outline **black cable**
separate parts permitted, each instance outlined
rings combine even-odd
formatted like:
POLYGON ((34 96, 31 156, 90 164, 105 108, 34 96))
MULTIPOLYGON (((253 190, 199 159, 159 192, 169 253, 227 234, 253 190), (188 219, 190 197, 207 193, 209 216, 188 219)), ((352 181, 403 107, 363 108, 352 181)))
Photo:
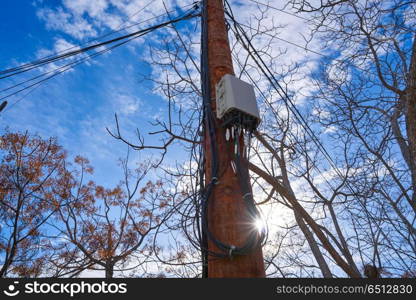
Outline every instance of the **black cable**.
MULTIPOLYGON (((330 164, 331 166, 336 172, 338 176, 342 177, 342 175, 326 149, 309 126, 303 116, 292 101, 287 93, 276 79, 273 74, 260 56, 257 51, 251 43, 244 31, 242 31, 240 26, 240 30, 245 37, 252 50, 263 64, 263 67, 259 63, 253 56, 249 46, 247 46, 241 38, 241 35, 237 32, 235 32, 237 40, 238 40, 242 43, 244 48, 245 48, 256 63, 264 75, 269 81, 279 95, 284 101, 288 109, 292 112, 294 116, 300 123, 300 124, 311 138, 314 143, 330 164), (268 72, 269 74, 266 73, 263 68, 264 67, 268 72), (279 89, 277 89, 275 83, 279 89), (274 82, 271 80, 273 78, 274 82), (283 94, 282 96, 281 91, 283 94)), ((335 191, 331 184, 322 173, 317 165, 316 168, 331 189, 335 191)), ((234 21, 234 25, 240 25, 233 16, 230 5, 226 2, 231 12, 226 11, 232 19, 234 21)), ((309 155, 305 152, 308 158, 309 155)), ((252 81, 251 75, 249 76, 252 81)), ((351 186, 350 188, 351 192, 352 190, 351 186)), ((262 93, 262 94, 264 98, 264 94, 262 93)))
MULTIPOLYGON (((47 77, 32 84, 3 97, 0 97, 0 101, 13 96, 26 90, 31 88, 42 84, 48 80, 53 78, 60 74, 65 72, 82 63, 90 59, 103 54, 112 50, 122 45, 127 43, 132 40, 141 36, 140 34, 139 36, 131 38, 127 40, 122 42, 100 51, 89 55, 88 56, 60 67, 52 71, 48 72, 36 77, 27 81, 30 81, 39 77, 43 77, 43 76, 52 72, 52 75, 47 77)), ((16 101, 13 105, 8 108, 9 109, 17 103, 16 101)))
POLYGON ((243 45, 253 59, 254 61, 282 99, 284 100, 290 110, 298 120, 312 139, 316 145, 321 151, 330 163, 334 169, 335 164, 332 159, 328 152, 321 143, 315 134, 307 123, 303 116, 298 109, 283 87, 282 87, 259 54, 253 45, 245 32, 241 27, 239 23, 235 19, 231 12, 226 11, 226 12, 233 22, 236 30, 237 38, 243 45), (244 42, 242 38, 243 36, 248 44, 243 44, 244 42), (240 34, 238 31, 239 28, 240 34))
MULTIPOLYGON (((268 80, 276 91, 281 96, 283 100, 289 100, 285 102, 286 106, 294 113, 295 118, 297 118, 301 125, 312 139, 312 140, 337 174, 341 178, 343 177, 342 173, 341 173, 330 155, 311 129, 290 98, 286 92, 281 86, 276 79, 255 48, 254 48, 249 39, 239 24, 235 19, 232 12, 225 11, 230 17, 233 21, 236 29, 239 28, 241 33, 235 32, 237 38, 243 45, 253 59, 264 75, 268 80), (242 35, 247 39, 248 45, 243 42, 240 35, 242 35), (278 88, 280 88, 283 93, 284 97, 283 97, 278 88), (293 112, 295 111, 300 115, 298 116, 293 112), (266 69, 269 74, 263 70, 266 69), (256 56, 254 58, 253 52, 256 56), (257 61, 260 60, 262 64, 257 61), (292 107, 289 106, 290 103, 292 107), (306 124, 301 124, 304 122, 306 124)), ((362 203, 357 197, 350 183, 346 180, 345 184, 354 197, 362 207, 365 212, 366 210, 365 203, 362 203)), ((373 216, 367 214, 374 223, 375 221, 373 216)), ((231 11, 231 8, 227 1, 226 2, 231 11)), ((333 187, 328 183, 332 190, 334 191, 333 187)))
MULTIPOLYGON (((289 12, 283 9, 278 8, 269 4, 263 3, 256 0, 247 0, 259 5, 278 11, 306 21, 310 23, 311 19, 306 18, 294 13, 289 12)), ((398 24, 395 24, 391 26, 396 26, 404 30, 411 32, 416 32, 416 30, 409 28, 406 27, 398 24)), ((319 25, 335 31, 339 31, 339 30, 332 27, 324 24, 321 24, 319 25)))
MULTIPOLYGON (((271 103, 268 100, 266 96, 262 90, 260 88, 257 83, 246 69, 243 68, 243 67, 237 58, 233 55, 234 59, 239 65, 242 71, 248 77, 250 81, 260 94, 268 106, 273 112, 273 113, 277 115, 278 113, 271 103)), ((318 166, 314 166, 318 172, 333 191, 335 191, 331 184, 324 175, 323 173, 318 166)), ((308 159, 312 161, 307 151, 305 151, 305 155, 308 159)))
MULTIPOLYGON (((317 51, 298 44, 292 41, 287 40, 276 35, 273 35, 266 31, 260 31, 260 30, 248 25, 240 23, 237 23, 241 26, 254 31, 260 34, 263 34, 275 39, 279 40, 296 47, 306 51, 320 56, 324 58, 331 58, 331 55, 327 55, 317 51)), ((358 66, 350 63, 349 66, 370 75, 371 76, 374 74, 368 70, 358 66)), ((338 59, 334 59, 335 63, 336 62, 346 63, 343 61, 338 59)), ((234 21, 230 19, 233 23, 234 21)))
MULTIPOLYGON (((215 131, 212 130, 211 118, 212 116, 210 100, 210 82, 208 70, 208 48, 207 41, 208 43, 207 28, 207 1, 203 0, 202 6, 201 31, 201 86, 203 101, 203 105, 204 135, 206 140, 206 131, 208 131, 210 135, 211 149, 211 177, 216 176, 217 164, 215 142, 215 131)), ((212 188, 212 181, 206 185, 204 184, 205 168, 206 162, 204 158, 202 162, 200 186, 201 190, 200 192, 201 198, 201 213, 200 211, 201 218, 202 240, 200 241, 200 245, 202 253, 202 259, 203 263, 202 268, 202 278, 208 278, 208 234, 206 229, 208 228, 207 219, 208 218, 207 211, 207 202, 211 194, 212 188)), ((205 159, 205 145, 201 147, 203 156, 205 159)))
POLYGON ((196 16, 191 12, 180 18, 173 19, 166 22, 162 23, 128 34, 106 41, 94 44, 81 49, 71 51, 49 58, 37 60, 27 64, 21 65, 21 66, 0 71, 1 79, 7 78, 21 73, 26 72, 40 66, 47 64, 66 58, 76 55, 110 44, 133 37, 135 37, 143 33, 147 33, 151 32, 168 25, 184 20, 192 18, 196 16))
MULTIPOLYGON (((48 74, 53 73, 53 74, 47 77, 25 87, 5 96, 0 97, 0 101, 6 99, 33 87, 37 86, 58 75, 90 59, 103 54, 129 42, 134 39, 138 38, 154 31, 165 26, 184 20, 190 19, 199 15, 195 15, 192 11, 183 16, 157 25, 152 26, 148 28, 123 36, 82 49, 75 51, 69 52, 74 54, 69 55, 68 53, 58 57, 66 56, 64 58, 65 58, 79 54, 108 44, 112 44, 116 41, 121 41, 121 42, 111 46, 110 47, 95 53, 88 55, 88 56, 60 67, 52 71, 50 71, 34 77, 21 83, 5 89, 1 91, 4 91, 16 87, 24 83, 29 82, 42 77, 48 74)), ((56 61, 63 58, 53 58, 52 57, 52 61, 43 63, 39 62, 41 65, 49 63, 53 61, 56 61)), ((41 66, 37 65, 30 68, 30 69, 41 66)), ((9 109, 14 106, 16 103, 7 108, 9 109)), ((24 70, 17 73, 25 72, 29 70, 24 70)), ((7 76, 8 77, 14 75, 14 74, 7 76)), ((1 78, 6 78, 4 77, 0 77, 1 78)))
POLYGON ((323 57, 327 57, 328 56, 319 52, 308 48, 304 46, 298 44, 294 42, 287 40, 276 35, 270 34, 269 32, 265 31, 260 31, 260 30, 248 25, 239 23, 240 26, 245 27, 258 33, 263 34, 275 39, 280 40, 284 42, 294 46, 301 49, 318 55, 323 57))
MULTIPOLYGON (((164 14, 150 18, 146 20, 142 21, 123 27, 123 25, 129 22, 129 19, 135 16, 139 13, 141 12, 153 3, 153 0, 151 0, 142 8, 128 17, 128 20, 124 21, 118 28, 118 29, 111 31, 105 34, 87 41, 87 42, 81 44, 80 46, 84 46, 92 43, 92 42, 100 40, 106 37, 122 31, 135 26, 149 21, 164 15, 164 14)), ((45 56, 39 59, 44 59, 55 56, 68 51, 75 48, 78 48, 79 46, 74 45, 72 46, 67 48, 49 55, 45 56)))
POLYGON ((3 109, 7 106, 8 102, 7 101, 3 101, 0 105, 0 112, 4 110, 3 109))
MULTIPOLYGON (((81 44, 83 46, 93 43, 92 42, 100 40, 106 37, 122 31, 141 24, 145 23, 158 18, 165 15, 169 15, 169 13, 173 11, 167 11, 167 12, 151 18, 122 27, 125 24, 129 22, 128 20, 124 22, 120 25, 118 29, 110 32, 81 44)), ((0 93, 12 89, 16 87, 44 76, 51 73, 57 69, 55 69, 26 80, 4 89, 0 90, 0 93)), ((79 47, 77 46, 72 46, 56 53, 40 58, 40 60, 49 58, 65 53, 70 50, 79 47)), ((141 12, 153 3, 153 0, 152 0, 138 11, 128 17, 130 18, 136 15, 141 12)), ((190 4, 179 8, 184 8, 189 6, 193 6, 196 4, 190 4)), ((19 67, 28 66, 32 63, 27 63, 19 67)))
POLYGON ((248 0, 259 5, 276 10, 291 16, 307 21, 310 21, 306 18, 301 16, 294 13, 289 12, 283 9, 282 9, 272 6, 269 4, 262 3, 255 0, 248 0))
MULTIPOLYGON (((207 273, 207 265, 208 255, 215 257, 229 257, 235 255, 245 255, 251 253, 255 248, 263 243, 264 239, 263 232, 259 233, 254 231, 249 233, 246 242, 241 246, 229 245, 217 239, 209 229, 208 222, 208 205, 215 185, 221 177, 219 173, 218 147, 216 143, 215 120, 216 117, 212 111, 211 104, 210 82, 208 68, 208 38, 207 33, 207 3, 203 0, 201 39, 201 60, 202 82, 201 82, 203 98, 204 126, 205 137, 209 135, 211 158, 211 169, 210 180, 204 187, 202 184, 203 180, 201 180, 201 225, 204 238, 201 242, 201 248, 203 252, 203 276, 206 277, 207 273), (208 239, 214 243, 216 247, 222 251, 222 254, 208 249, 208 239)), ((250 216, 254 218, 259 216, 257 209, 254 204, 252 196, 249 185, 248 174, 244 174, 239 155, 235 158, 238 172, 237 176, 239 180, 242 191, 244 191, 243 197, 250 216)))

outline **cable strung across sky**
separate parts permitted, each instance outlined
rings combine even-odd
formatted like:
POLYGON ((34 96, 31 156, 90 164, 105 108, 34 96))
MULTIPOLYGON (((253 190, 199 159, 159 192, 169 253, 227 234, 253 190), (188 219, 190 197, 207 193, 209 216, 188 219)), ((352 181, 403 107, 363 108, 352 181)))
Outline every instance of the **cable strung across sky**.
MULTIPOLYGON (((235 18, 232 12, 231 7, 226 0, 228 10, 224 11, 233 22, 233 26, 231 27, 238 40, 247 51, 260 70, 272 86, 282 99, 287 107, 292 112, 294 117, 299 123, 299 124, 311 138, 312 142, 317 146, 317 148, 328 162, 336 174, 342 179, 343 175, 341 171, 326 148, 308 124, 303 116, 296 106, 291 98, 277 80, 274 75, 251 42, 241 25, 235 18)), ((346 180, 345 186, 351 193, 358 202, 361 207, 365 210, 365 204, 354 194, 354 190, 350 183, 346 180)), ((325 177, 319 168, 316 169, 324 179, 330 188, 335 192, 335 189, 325 177)), ((369 217, 374 221, 375 221, 373 217, 369 217)))
POLYGON ((1 79, 2 79, 16 75, 20 73, 25 72, 37 67, 80 54, 100 47, 120 41, 130 38, 136 38, 143 35, 151 32, 171 24, 176 23, 183 20, 190 19, 197 16, 191 12, 184 16, 156 25, 125 35, 103 42, 99 43, 77 50, 72 51, 59 55, 50 58, 42 59, 25 64, 15 68, 5 69, 7 70, 0 71, 1 79))
POLYGON ((52 56, 48 56, 41 59, 13 68, 0 71, 0 80, 8 78, 27 72, 45 65, 80 55, 107 45, 111 45, 112 46, 88 55, 51 71, 46 72, 24 81, 13 85, 3 89, 0 92, 3 92, 37 79, 52 73, 53 74, 34 83, 24 87, 14 92, 0 98, 2 100, 13 96, 23 91, 36 86, 90 59, 103 54, 112 50, 133 40, 143 36, 156 30, 181 21, 191 19, 200 15, 196 13, 198 9, 198 5, 195 5, 181 16, 162 23, 121 36, 102 42, 97 43, 83 48, 65 52, 52 56))

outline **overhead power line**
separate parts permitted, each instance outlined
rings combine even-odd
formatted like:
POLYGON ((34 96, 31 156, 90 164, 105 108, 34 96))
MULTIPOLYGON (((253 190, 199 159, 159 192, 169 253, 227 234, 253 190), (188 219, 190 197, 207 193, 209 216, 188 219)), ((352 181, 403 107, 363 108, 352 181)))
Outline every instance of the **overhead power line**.
MULTIPOLYGON (((306 51, 317 55, 324 58, 331 59, 332 59, 330 54, 325 54, 321 52, 318 52, 321 50, 315 50, 299 44, 288 40, 271 33, 264 30, 260 30, 246 24, 239 23, 239 26, 241 26, 254 31, 257 33, 271 37, 272 39, 276 39, 284 42, 291 45, 306 51)), ((370 75, 374 75, 372 72, 357 65, 351 63, 347 65, 353 68, 370 75)), ((342 60, 338 59, 333 59, 334 62, 340 63, 344 63, 342 60)), ((320 51, 324 51, 327 49, 323 49, 320 51)), ((226 19, 229 20, 234 21, 230 19, 226 19)))
POLYGON ((101 47, 130 38, 136 38, 143 35, 151 32, 155 30, 180 21, 192 18, 196 16, 191 12, 184 15, 186 16, 181 17, 140 30, 115 38, 76 50, 71 51, 52 57, 44 59, 40 59, 20 66, 15 68, 5 69, 7 70, 0 71, 1 79, 7 78, 33 69, 34 68, 57 61, 63 59, 71 57, 101 47))
POLYGON ((236 27, 235 34, 239 36, 238 40, 242 43, 244 47, 257 65, 272 85, 279 95, 286 103, 293 114, 298 120, 308 134, 309 134, 316 145, 323 153, 328 159, 332 164, 333 162, 328 153, 307 123, 305 119, 294 103, 290 96, 288 95, 286 91, 277 80, 272 72, 257 51, 246 34, 242 27, 235 19, 233 15, 227 12, 229 16, 233 21, 236 27))
POLYGON ((323 57, 327 57, 328 56, 324 54, 317 51, 298 44, 292 41, 290 41, 276 35, 274 35, 266 31, 261 30, 254 28, 251 26, 245 24, 239 23, 240 26, 247 28, 256 32, 260 34, 263 34, 275 39, 282 41, 286 43, 294 46, 301 49, 305 50, 305 51, 313 53, 323 57))
MULTIPOLYGON (((52 73, 53 74, 36 82, 20 89, 12 93, 2 97, 0 97, 0 100, 6 99, 26 90, 36 86, 45 82, 48 80, 53 78, 60 74, 65 72, 80 64, 84 63, 86 61, 103 54, 112 50, 130 41, 135 38, 140 37, 138 36, 129 39, 120 43, 113 45, 110 47, 95 53, 89 55, 85 57, 60 67, 48 72, 42 74, 26 81, 27 82, 40 78, 48 74, 52 73)), ((9 107, 10 108, 18 102, 9 107)), ((4 90, 10 89, 9 87, 4 90)))
MULTIPOLYGON (((263 3, 256 0, 247 0, 249 1, 268 8, 287 14, 306 21, 309 22, 313 21, 314 16, 310 19, 306 18, 294 13, 289 12, 281 8, 276 7, 269 4, 263 3)), ((406 27, 402 25, 396 23, 394 24, 389 24, 387 25, 398 27, 404 30, 411 32, 416 32, 416 30, 411 28, 406 27)), ((338 31, 338 29, 334 29, 336 28, 324 24, 320 24, 320 26, 333 30, 338 31)))
MULTIPOLYGON (((110 44, 111 46, 70 63, 50 71, 44 73, 4 89, 0 91, 3 92, 32 81, 39 79, 41 79, 31 84, 0 98, 2 100, 13 96, 31 88, 37 87, 56 76, 71 69, 80 64, 97 56, 101 55, 129 42, 132 40, 145 35, 158 29, 181 21, 193 18, 200 14, 195 14, 195 11, 198 7, 194 5, 193 9, 188 10, 183 16, 172 19, 166 22, 162 23, 128 34, 106 41, 72 51, 66 52, 62 54, 42 59, 14 68, 1 71, 0 74, 6 74, 0 78, 1 79, 17 75, 48 64, 82 54, 87 52, 110 44), (43 77, 50 74, 52 75, 43 78, 43 77)), ((14 106, 17 102, 7 108, 9 109, 14 106)), ((18 101, 22 100, 27 94, 20 99, 18 101)))
MULTIPOLYGON (((298 120, 299 124, 303 127, 305 131, 311 138, 313 142, 317 147, 318 149, 323 155, 340 178, 342 178, 342 174, 338 168, 336 164, 327 150, 313 131, 308 124, 302 114, 298 109, 291 98, 275 77, 273 73, 269 68, 260 55, 256 49, 252 44, 249 38, 241 26, 234 17, 231 10, 231 6, 228 6, 231 11, 226 11, 227 15, 233 20, 234 24, 235 34, 239 37, 238 39, 243 46, 248 52, 251 57, 259 68, 262 73, 268 80, 272 86, 283 100, 288 108, 292 113, 294 117, 298 120)), ((349 187, 351 190, 353 189, 349 187)))
MULTIPOLYGON (((91 44, 91 43, 104 39, 104 38, 126 30, 131 28, 148 22, 159 18, 168 14, 177 11, 175 10, 171 10, 169 11, 158 15, 139 22, 136 22, 126 26, 123 26, 131 21, 127 20, 120 25, 118 29, 111 31, 100 36, 92 39, 86 42, 79 45, 75 45, 60 51, 44 57, 38 59, 45 59, 56 56, 60 54, 68 52, 70 50, 91 44)), ((135 16, 150 6, 154 1, 155 0, 151 0, 150 2, 145 5, 145 6, 128 17, 129 19, 135 16)), ((195 6, 195 3, 194 3, 179 7, 179 9, 183 9, 187 8, 191 6, 195 6)))
MULTIPOLYGON (((283 99, 287 107, 293 114, 305 131, 311 138, 313 142, 329 163, 339 178, 343 178, 344 176, 324 146, 310 127, 302 115, 298 110, 287 93, 279 83, 258 52, 252 44, 245 32, 233 16, 230 5, 228 4, 230 11, 226 11, 227 15, 234 20, 235 34, 240 36, 239 40, 252 58, 263 74, 268 80, 276 91, 283 99), (247 43, 243 40, 242 35, 247 42, 247 43)), ((356 199, 366 213, 366 205, 357 197, 353 188, 349 182, 345 181, 346 188, 350 191, 352 196, 356 199)), ((321 174, 331 189, 335 192, 335 190, 322 174, 321 174)), ((374 218, 367 213, 368 217, 374 222, 375 222, 374 218)), ((319 168, 317 172, 320 172, 319 168)))
POLYGON ((0 112, 4 110, 3 109, 7 106, 7 101, 3 101, 0 105, 0 112))
POLYGON ((306 18, 301 16, 294 13, 289 12, 283 9, 275 7, 276 6, 271 6, 270 4, 262 3, 258 1, 254 0, 248 0, 259 5, 276 10, 288 15, 301 19, 306 21, 310 21, 306 18))

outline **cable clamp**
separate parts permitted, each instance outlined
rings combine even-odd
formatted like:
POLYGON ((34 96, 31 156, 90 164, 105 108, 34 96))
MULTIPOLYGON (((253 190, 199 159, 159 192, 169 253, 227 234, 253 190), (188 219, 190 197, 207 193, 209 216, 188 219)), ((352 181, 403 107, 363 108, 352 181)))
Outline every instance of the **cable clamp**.
POLYGON ((220 182, 219 181, 218 177, 212 177, 211 179, 211 183, 215 185, 216 185, 220 182))
POLYGON ((245 193, 247 194, 243 195, 243 199, 247 199, 245 198, 249 197, 253 195, 250 193, 245 193))

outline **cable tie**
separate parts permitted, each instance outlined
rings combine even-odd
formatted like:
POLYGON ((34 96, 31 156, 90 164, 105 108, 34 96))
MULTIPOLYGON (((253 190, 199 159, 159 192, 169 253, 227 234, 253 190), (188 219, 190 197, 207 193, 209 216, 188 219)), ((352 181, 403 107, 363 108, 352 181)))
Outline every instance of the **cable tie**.
POLYGON ((229 257, 232 258, 232 252, 237 248, 233 245, 231 245, 230 248, 229 253, 229 257))
POLYGON ((234 174, 237 174, 236 166, 234 161, 231 161, 231 166, 233 170, 234 174))

